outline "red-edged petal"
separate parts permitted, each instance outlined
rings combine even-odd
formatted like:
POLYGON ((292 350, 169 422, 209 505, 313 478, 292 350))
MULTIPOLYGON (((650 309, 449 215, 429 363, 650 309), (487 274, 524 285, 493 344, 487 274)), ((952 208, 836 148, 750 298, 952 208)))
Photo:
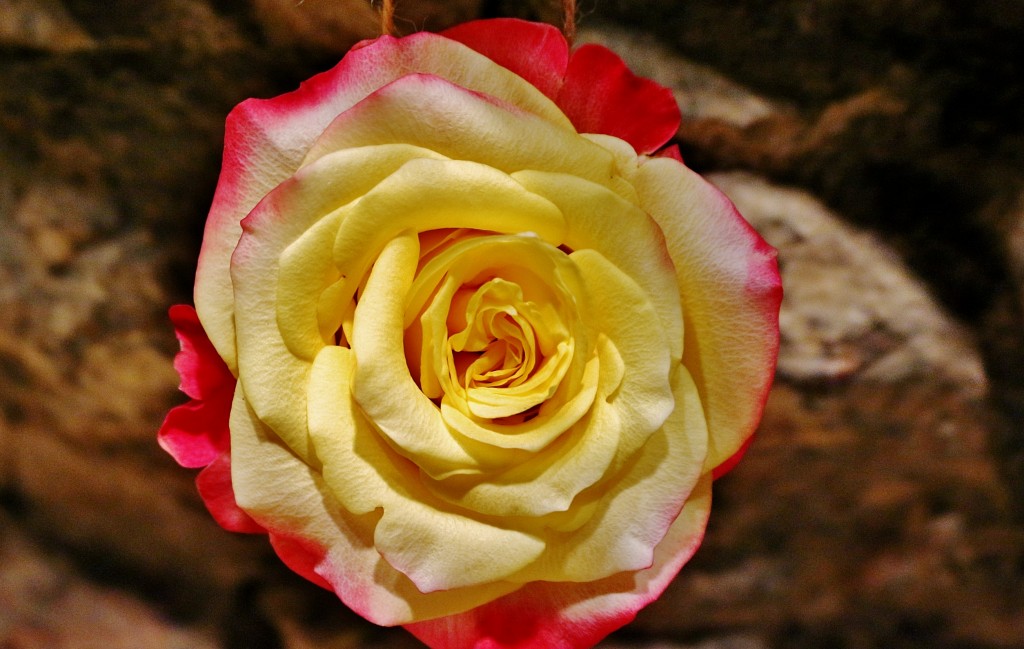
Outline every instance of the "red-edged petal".
POLYGON ((212 462, 222 453, 227 451, 229 443, 228 422, 231 400, 232 390, 223 390, 212 398, 204 401, 194 400, 172 409, 166 417, 158 433, 158 444, 182 466, 188 468, 204 467, 212 462))
POLYGON ((169 316, 175 328, 175 332, 182 350, 175 356, 174 365, 181 379, 180 389, 191 398, 202 400, 234 383, 234 378, 210 341, 198 318, 193 306, 180 304, 170 307, 169 316))
POLYGON ((779 343, 779 309, 783 292, 774 251, 742 217, 726 196, 683 164, 657 157, 641 164, 634 180, 643 208, 660 224, 676 267, 684 307, 684 364, 690 370, 701 393, 711 436, 706 468, 712 470, 731 458, 743 447, 759 423, 773 378, 779 343))
POLYGON ((698 485, 687 504, 657 548, 652 567, 636 572, 620 573, 595 582, 578 583, 532 582, 510 594, 461 614, 405 625, 406 629, 431 647, 438 649, 580 649, 592 647, 610 633, 633 620, 637 612, 659 596, 700 545, 710 509, 710 479, 704 478, 698 485))
POLYGON ((731 456, 719 465, 713 469, 712 474, 713 479, 717 480, 731 471, 741 460, 755 439, 755 435, 751 434, 739 449, 731 456))
POLYGON ((673 144, 666 147, 654 154, 654 157, 659 157, 670 158, 685 164, 685 163, 678 145, 673 144))
POLYGON ((676 134, 681 120, 679 108, 670 90, 650 80, 634 75, 617 55, 603 46, 587 44, 574 51, 569 61, 564 83, 556 101, 580 132, 599 133, 616 136, 631 144, 638 153, 649 154, 659 149, 676 134))
POLYGON ((372 93, 407 74, 420 73, 440 76, 468 89, 496 97, 558 124, 567 119, 548 96, 514 73, 502 69, 491 60, 457 41, 425 31, 402 38, 383 36, 350 51, 337 66, 304 82, 298 90, 269 100, 251 99, 241 103, 227 116, 222 170, 206 226, 203 245, 200 253, 194 299, 204 325, 214 345, 231 368, 237 368, 230 259, 242 233, 241 221, 269 191, 296 172, 313 142, 334 119, 372 93))
POLYGON ((229 531, 243 533, 262 533, 266 530, 237 506, 231 480, 230 454, 224 453, 219 456, 197 476, 196 483, 199 493, 211 515, 220 526, 229 531))
POLYGON ((462 43, 523 78, 553 100, 558 96, 569 60, 569 50, 567 42, 559 30, 551 25, 509 18, 500 18, 464 23, 440 32, 443 36, 462 43))
POLYGON ((212 462, 222 453, 227 451, 229 443, 228 422, 235 379, 215 350, 198 319, 193 307, 186 305, 173 305, 169 313, 182 349, 175 357, 174 365, 181 378, 181 389, 192 398, 190 402, 171 409, 158 432, 158 443, 181 465, 190 468, 203 467, 212 462))
POLYGON ((299 575, 327 590, 335 591, 332 585, 317 572, 317 568, 325 561, 326 551, 319 547, 311 541, 278 533, 270 533, 270 543, 279 557, 288 567, 299 575))

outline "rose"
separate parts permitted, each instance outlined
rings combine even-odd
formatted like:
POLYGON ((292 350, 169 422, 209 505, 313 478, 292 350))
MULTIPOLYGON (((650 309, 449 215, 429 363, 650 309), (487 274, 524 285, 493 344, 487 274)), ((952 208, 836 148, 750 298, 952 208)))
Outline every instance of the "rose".
POLYGON ((160 442, 183 466, 202 467, 198 488, 213 516, 229 530, 268 533, 276 552, 294 571, 335 592, 356 612, 377 624, 402 625, 436 647, 587 647, 626 622, 659 594, 700 544, 710 504, 710 481, 736 460, 760 417, 775 362, 780 286, 773 253, 720 193, 683 165, 674 146, 656 153, 676 132, 680 115, 670 91, 631 74, 613 53, 596 45, 570 49, 551 26, 512 20, 471 22, 443 33, 381 38, 356 46, 339 65, 280 98, 243 102, 228 118, 223 170, 207 224, 196 278, 195 307, 175 306, 170 313, 183 348, 175 363, 191 402, 170 412, 160 433, 160 442))

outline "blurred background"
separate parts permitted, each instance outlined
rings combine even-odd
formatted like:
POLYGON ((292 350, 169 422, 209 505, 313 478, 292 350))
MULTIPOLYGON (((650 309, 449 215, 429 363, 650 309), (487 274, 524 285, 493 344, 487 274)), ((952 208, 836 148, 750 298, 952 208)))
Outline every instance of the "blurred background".
MULTIPOLYGON (((1024 73, 1024 5, 1018 0, 583 0, 578 40, 610 44, 639 72, 675 89, 685 117, 677 139, 687 162, 725 190, 779 252, 786 293, 777 381, 757 440, 740 466, 716 485, 716 504, 704 546, 662 598, 602 646, 659 649, 1024 648, 1024 73)), ((264 539, 224 533, 212 522, 195 494, 192 471, 179 468, 155 444, 155 433, 167 409, 183 401, 170 360, 178 347, 165 314, 169 304, 189 301, 202 227, 218 174, 225 114, 244 97, 277 95, 336 62, 352 43, 379 33, 377 14, 365 0, 0 0, 0 648, 285 649, 418 646, 405 632, 366 625, 329 595, 280 567, 264 539)), ((518 16, 560 23, 560 7, 540 0, 401 0, 396 11, 399 31, 434 30, 479 16, 518 16)))

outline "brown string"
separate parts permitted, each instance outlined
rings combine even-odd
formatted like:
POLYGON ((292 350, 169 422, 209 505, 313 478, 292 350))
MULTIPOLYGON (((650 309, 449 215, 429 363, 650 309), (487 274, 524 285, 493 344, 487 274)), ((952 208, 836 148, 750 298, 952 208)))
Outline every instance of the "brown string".
POLYGON ((563 0, 564 15, 563 24, 563 32, 570 46, 573 44, 576 33, 576 0, 563 0))
POLYGON ((395 35, 394 15, 395 11, 395 0, 382 0, 381 4, 380 17, 381 33, 385 35, 395 35))
MULTIPOLYGON (((563 33, 570 45, 573 43, 576 33, 576 0, 563 0, 563 33)), ((387 35, 395 35, 395 29, 394 18, 396 0, 381 0, 380 19, 380 25, 381 33, 387 35)))

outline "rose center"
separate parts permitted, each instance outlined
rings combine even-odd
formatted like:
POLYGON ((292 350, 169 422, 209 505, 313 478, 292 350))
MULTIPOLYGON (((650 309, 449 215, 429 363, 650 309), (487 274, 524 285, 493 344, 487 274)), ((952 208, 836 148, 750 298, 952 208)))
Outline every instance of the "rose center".
POLYGON ((573 360, 575 337, 566 319, 566 312, 573 301, 561 278, 569 264, 563 252, 530 236, 471 236, 448 242, 424 261, 411 290, 405 342, 410 369, 419 379, 421 390, 438 404, 446 404, 477 420, 501 420, 530 411, 553 397, 573 360))
POLYGON ((459 331, 448 338, 452 361, 450 365, 451 380, 467 390, 477 387, 509 387, 521 385, 530 377, 543 359, 537 341, 531 316, 537 314, 537 306, 524 300, 521 288, 516 284, 496 277, 475 290, 464 288, 455 295, 448 321, 449 331, 459 331))

